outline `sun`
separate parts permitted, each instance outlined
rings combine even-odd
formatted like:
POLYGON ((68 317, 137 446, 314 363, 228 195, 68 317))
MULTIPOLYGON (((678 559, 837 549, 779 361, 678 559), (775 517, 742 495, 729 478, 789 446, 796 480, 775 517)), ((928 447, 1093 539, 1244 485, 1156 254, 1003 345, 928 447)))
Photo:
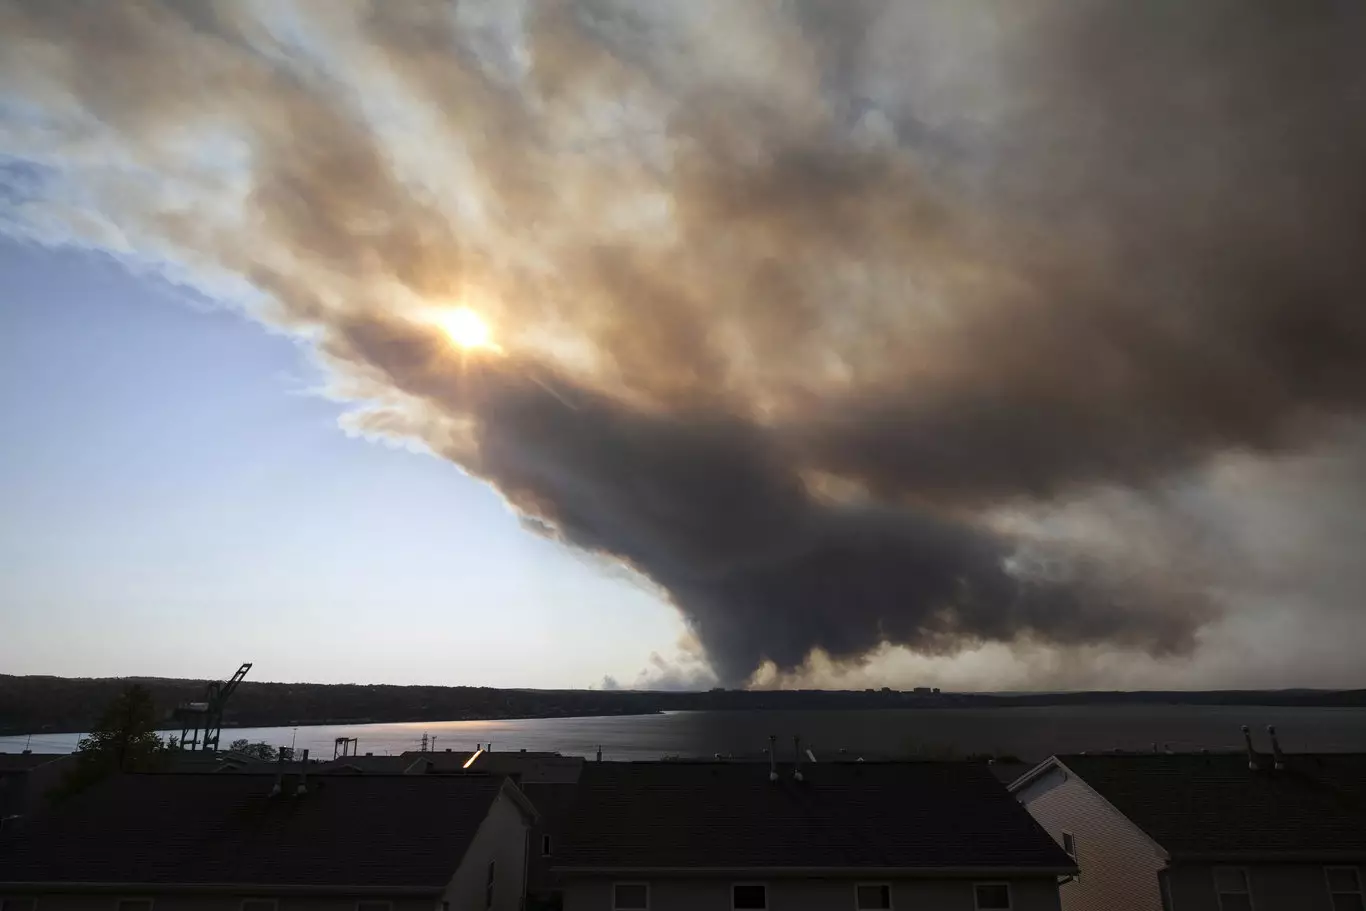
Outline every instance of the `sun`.
POLYGON ((496 350, 497 346, 493 343, 490 325, 478 313, 467 307, 460 307, 445 312, 438 319, 439 324, 453 343, 466 351, 481 349, 496 350))

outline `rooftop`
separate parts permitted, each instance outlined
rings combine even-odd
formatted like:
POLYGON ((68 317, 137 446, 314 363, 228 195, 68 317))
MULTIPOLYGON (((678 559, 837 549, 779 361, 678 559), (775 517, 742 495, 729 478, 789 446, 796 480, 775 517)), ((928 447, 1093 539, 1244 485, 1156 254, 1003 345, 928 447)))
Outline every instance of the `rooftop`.
POLYGON ((557 869, 788 868, 1036 869, 1041 872, 1072 870, 1072 863, 984 765, 956 762, 821 763, 802 766, 803 781, 795 781, 791 765, 783 767, 778 782, 769 782, 767 766, 748 763, 585 763, 579 782, 579 794, 568 814, 557 869))
POLYGON ((110 779, 70 799, 0 846, 0 882, 36 882, 172 884, 230 884, 388 887, 438 891, 449 881, 505 780, 494 776, 337 775, 309 777, 306 794, 295 794, 296 776, 289 776, 282 794, 270 796, 275 776, 248 774, 130 774, 110 779))
POLYGON ((60 754, 34 753, 28 752, 26 753, 0 753, 0 773, 23 772, 48 763, 68 758, 72 754, 60 754))
POLYGON ((1291 754, 1283 770, 1274 770, 1271 756, 1262 756, 1260 770, 1249 770, 1246 753, 1189 754, 1067 755, 1057 759, 1172 855, 1226 856, 1289 855, 1366 858, 1366 754, 1291 754))

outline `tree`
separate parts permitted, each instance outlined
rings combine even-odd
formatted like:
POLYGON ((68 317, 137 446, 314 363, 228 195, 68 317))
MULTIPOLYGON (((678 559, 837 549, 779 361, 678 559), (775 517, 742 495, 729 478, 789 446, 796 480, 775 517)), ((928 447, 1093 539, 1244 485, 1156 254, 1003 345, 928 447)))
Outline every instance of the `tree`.
POLYGON ((155 731, 158 715, 150 692, 143 686, 135 684, 128 687, 107 706, 93 730, 78 742, 75 765, 59 790, 59 796, 67 796, 119 771, 144 771, 158 767, 168 754, 168 746, 155 731))
POLYGON ((231 741, 229 749, 234 752, 265 761, 275 761, 277 757, 277 750, 272 746, 265 742, 250 743, 246 738, 231 741))

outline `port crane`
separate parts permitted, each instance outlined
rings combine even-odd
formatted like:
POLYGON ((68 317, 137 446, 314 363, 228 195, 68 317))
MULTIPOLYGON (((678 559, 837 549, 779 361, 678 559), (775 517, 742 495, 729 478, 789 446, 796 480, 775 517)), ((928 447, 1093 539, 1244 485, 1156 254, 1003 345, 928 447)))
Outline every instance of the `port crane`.
POLYGON ((224 707, 228 700, 251 668, 253 663, 244 662, 227 682, 213 681, 207 683, 204 700, 183 703, 175 710, 173 718, 181 723, 182 730, 179 745, 182 750, 218 751, 224 707))

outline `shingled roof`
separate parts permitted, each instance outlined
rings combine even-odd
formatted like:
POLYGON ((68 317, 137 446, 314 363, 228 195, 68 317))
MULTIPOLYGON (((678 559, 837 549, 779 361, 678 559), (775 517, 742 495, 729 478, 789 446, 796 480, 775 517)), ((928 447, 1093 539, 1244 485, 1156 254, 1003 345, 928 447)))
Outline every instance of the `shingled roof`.
POLYGON ((26 752, 22 753, 6 753, 0 752, 0 773, 19 773, 28 771, 51 762, 61 761, 69 758, 70 754, 50 754, 26 752))
POLYGON ((1270 756, 1261 757, 1261 769, 1250 771, 1246 754, 1067 755, 1057 759, 1174 857, 1302 857, 1313 860, 1366 859, 1366 754, 1294 754, 1286 757, 1286 769, 1275 770, 1270 756))
POLYGON ((984 766, 959 762, 887 763, 822 763, 803 767, 804 782, 794 780, 791 767, 784 768, 778 782, 769 782, 767 765, 755 763, 585 763, 557 856, 557 870, 776 869, 940 869, 1037 871, 1042 874, 1073 870, 1070 860, 984 766))
POLYGON ((388 888, 416 893, 437 892, 449 882, 500 789, 514 787, 499 777, 344 775, 309 777, 306 794, 297 795, 292 778, 279 796, 270 796, 274 777, 250 774, 133 774, 116 777, 74 797, 0 846, 0 883, 108 883, 162 885, 269 885, 388 888))

